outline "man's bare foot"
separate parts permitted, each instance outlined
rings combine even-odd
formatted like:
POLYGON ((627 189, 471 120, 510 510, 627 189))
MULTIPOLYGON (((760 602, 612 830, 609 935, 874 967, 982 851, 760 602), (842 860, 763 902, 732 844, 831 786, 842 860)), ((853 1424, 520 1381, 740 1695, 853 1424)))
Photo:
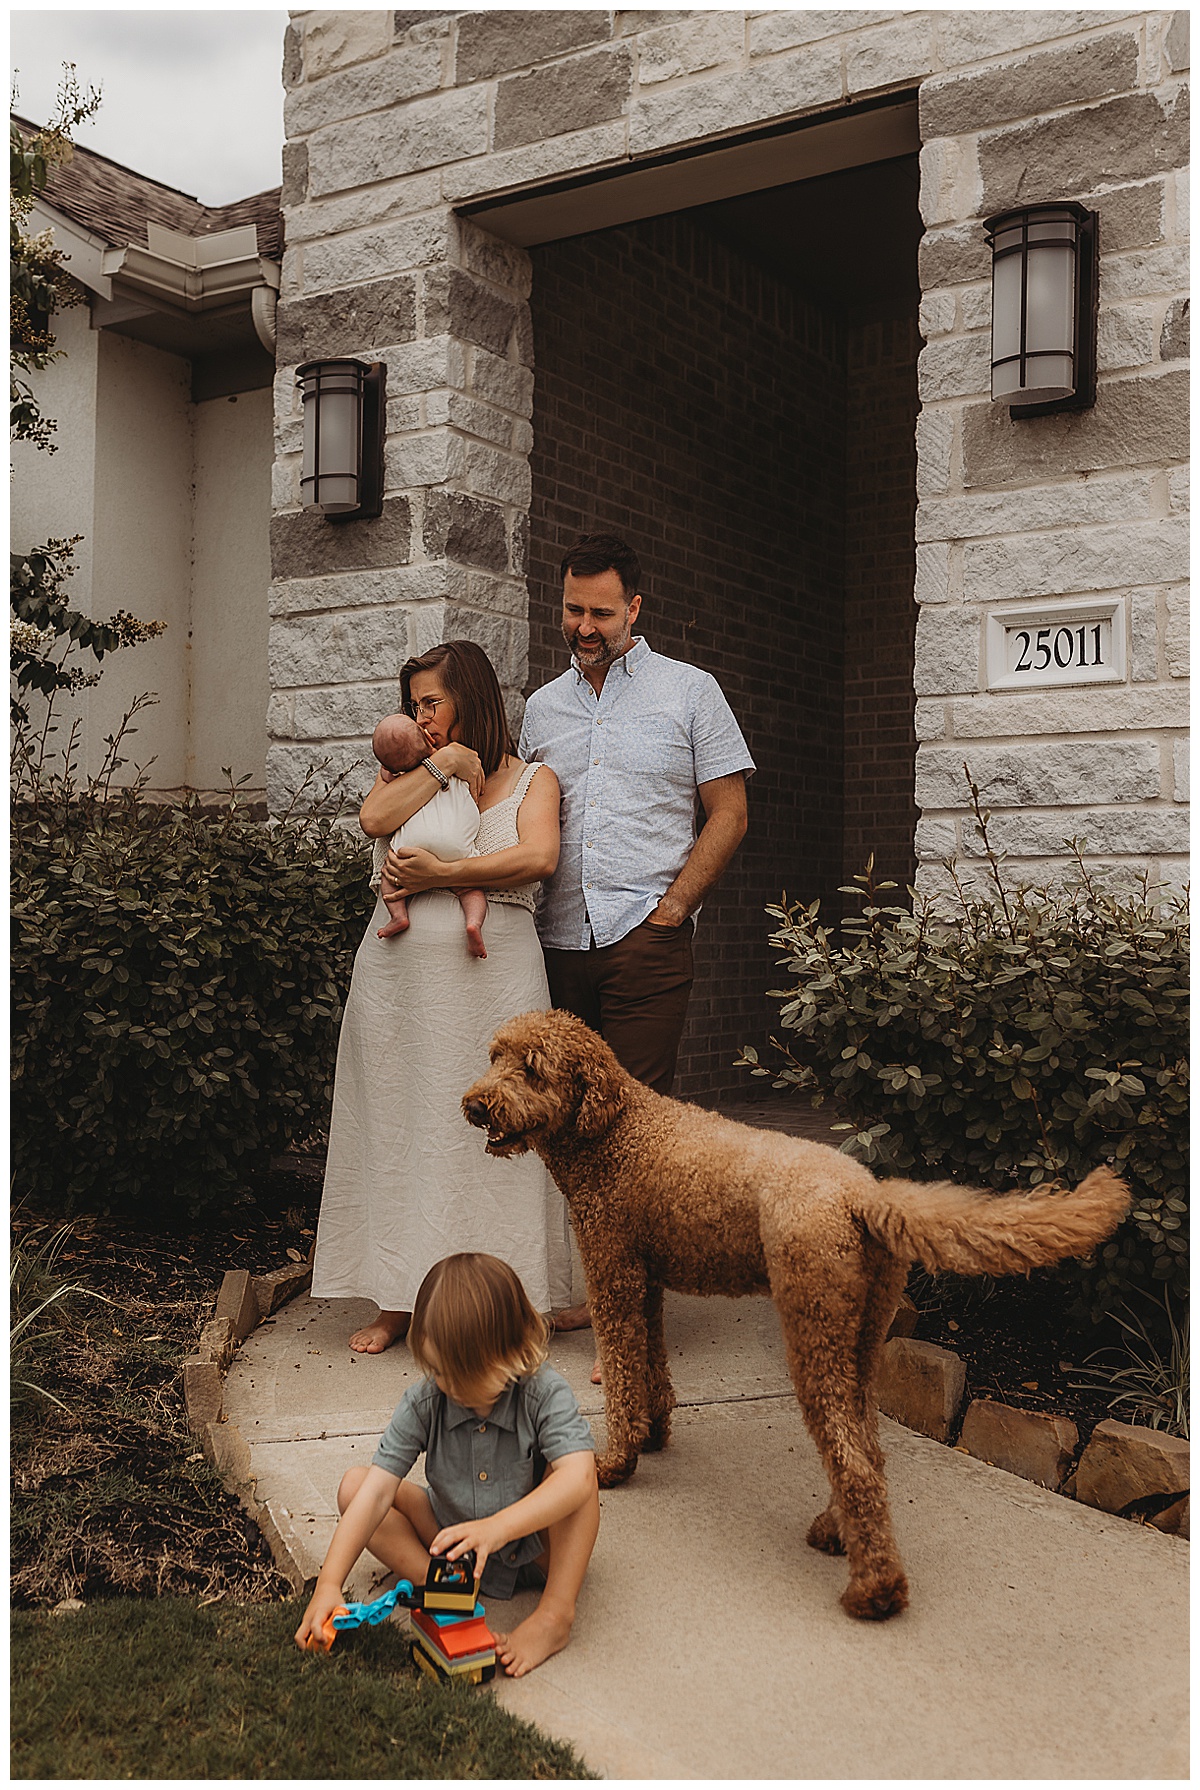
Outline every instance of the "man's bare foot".
POLYGON ((551 1314, 554 1331, 568 1332, 591 1327, 591 1318, 589 1305, 585 1302, 578 1305, 551 1314))
POLYGON ((572 1630, 572 1620, 568 1615, 553 1608, 547 1609, 544 1598, 536 1609, 509 1634, 496 1635, 496 1654, 507 1675, 517 1677, 525 1675, 566 1646, 572 1630))
POLYGON ((481 927, 477 924, 468 922, 465 929, 469 954, 475 958, 486 959, 487 953, 483 939, 481 927))
POLYGON ((598 1385, 602 1385, 601 1359, 597 1356, 594 1362, 590 1378, 592 1384, 598 1385))
POLYGON ((411 1317, 409 1312, 380 1312, 376 1320, 353 1333, 349 1340, 349 1348, 357 1353, 380 1354, 407 1335, 411 1317))

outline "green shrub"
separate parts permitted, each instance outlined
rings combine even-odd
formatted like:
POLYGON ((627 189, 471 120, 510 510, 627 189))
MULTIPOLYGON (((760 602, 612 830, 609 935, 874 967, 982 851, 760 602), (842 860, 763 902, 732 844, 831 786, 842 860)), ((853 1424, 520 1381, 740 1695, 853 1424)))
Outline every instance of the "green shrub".
POLYGON ((1186 1293, 1188 1011, 1186 906, 1181 899, 1163 907, 1148 896, 1109 893, 1081 864, 1078 885, 1062 891, 1026 888, 988 900, 961 892, 958 917, 880 906, 869 875, 855 879, 864 909, 844 926, 843 944, 819 923, 817 908, 786 904, 766 910, 779 924, 770 941, 784 952, 790 985, 776 991, 788 1042, 771 1039, 783 1062, 772 1072, 749 1046, 740 1058, 754 1073, 835 1097, 853 1131, 843 1148, 885 1173, 916 1171, 997 1188, 1060 1180, 1073 1185, 1100 1162, 1112 1161, 1135 1191, 1131 1217, 1098 1254, 1085 1279, 1092 1317, 1100 1317, 1134 1284, 1155 1281, 1186 1293))
POLYGON ((13 809, 13 1048, 12 1169, 17 1188, 58 1209, 202 1210, 225 1204, 275 1153, 327 1122, 342 1000, 368 908, 365 853, 326 812, 264 824, 250 819, 233 797, 220 809, 151 803, 135 788, 103 800, 45 780, 13 809))

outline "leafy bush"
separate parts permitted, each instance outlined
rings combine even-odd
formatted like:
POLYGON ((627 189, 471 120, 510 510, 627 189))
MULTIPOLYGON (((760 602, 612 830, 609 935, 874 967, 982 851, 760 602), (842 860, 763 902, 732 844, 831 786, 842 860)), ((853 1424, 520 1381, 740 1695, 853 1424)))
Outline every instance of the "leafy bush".
POLYGON ((1112 1161, 1136 1194, 1130 1218, 1098 1254, 1086 1280, 1093 1318, 1111 1308, 1132 1283, 1157 1281, 1186 1294, 1188 1012, 1186 907, 1182 899, 1163 906, 1143 892, 1124 896, 1107 891, 1079 860, 1079 883, 1063 890, 1025 888, 986 899, 959 890, 960 913, 949 918, 918 902, 915 911, 881 906, 870 873, 855 880, 864 905, 860 916, 845 923, 843 944, 819 923, 817 906, 783 905, 766 910, 780 923, 770 941, 784 952, 790 985, 776 991, 789 1041, 771 1040, 784 1059, 774 1072, 762 1066, 752 1046, 740 1058, 755 1074, 836 1097, 853 1131, 843 1148, 885 1173, 912 1170, 998 1188, 1060 1180, 1073 1185, 1100 1162, 1112 1161))
POLYGON ((368 906, 365 856, 329 815, 312 812, 267 825, 250 819, 233 795, 223 809, 205 809, 193 798, 172 807, 148 802, 136 787, 101 799, 94 784, 82 795, 44 777, 32 796, 15 804, 13 823, 13 1050, 12 1167, 16 1186, 58 1210, 182 1206, 192 1213, 224 1204, 277 1152, 327 1121, 342 999, 368 906))

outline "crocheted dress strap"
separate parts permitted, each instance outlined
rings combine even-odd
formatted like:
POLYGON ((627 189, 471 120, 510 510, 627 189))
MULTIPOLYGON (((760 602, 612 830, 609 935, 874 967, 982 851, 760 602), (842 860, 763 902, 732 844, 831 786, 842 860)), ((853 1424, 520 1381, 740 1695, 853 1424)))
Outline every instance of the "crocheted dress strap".
POLYGON ((539 764, 535 762, 527 765, 510 799, 514 800, 519 804, 526 794, 534 776, 539 768, 539 764))

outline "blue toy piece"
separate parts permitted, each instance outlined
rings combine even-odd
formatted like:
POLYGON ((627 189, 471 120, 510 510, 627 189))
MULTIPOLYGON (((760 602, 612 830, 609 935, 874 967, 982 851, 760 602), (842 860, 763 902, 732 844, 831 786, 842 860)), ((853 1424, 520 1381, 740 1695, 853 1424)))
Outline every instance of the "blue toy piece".
POLYGON ((397 1605, 412 1607, 414 1588, 411 1582, 401 1579, 394 1587, 369 1603, 351 1602, 333 1616, 333 1626, 337 1631, 352 1630, 364 1625, 375 1626, 384 1621, 397 1605))

